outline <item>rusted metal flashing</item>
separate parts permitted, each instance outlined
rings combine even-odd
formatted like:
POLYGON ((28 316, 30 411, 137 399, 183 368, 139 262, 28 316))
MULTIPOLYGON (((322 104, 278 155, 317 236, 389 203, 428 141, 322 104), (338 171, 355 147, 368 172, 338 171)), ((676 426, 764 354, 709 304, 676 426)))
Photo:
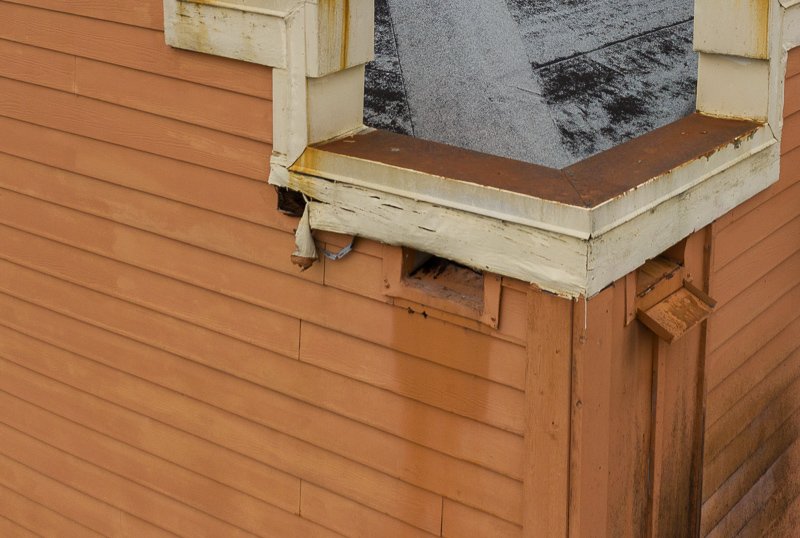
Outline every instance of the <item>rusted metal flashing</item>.
POLYGON ((380 130, 371 130, 315 146, 298 160, 293 170, 312 170, 318 151, 338 154, 455 180, 516 193, 569 205, 590 208, 601 204, 691 161, 712 155, 721 148, 753 136, 761 124, 750 121, 729 120, 694 114, 561 170, 489 155, 380 130))

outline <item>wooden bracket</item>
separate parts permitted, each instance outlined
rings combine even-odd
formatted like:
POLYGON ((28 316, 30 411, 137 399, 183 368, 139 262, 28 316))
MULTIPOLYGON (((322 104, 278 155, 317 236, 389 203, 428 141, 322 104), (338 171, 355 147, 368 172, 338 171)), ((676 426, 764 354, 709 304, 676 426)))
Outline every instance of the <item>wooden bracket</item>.
POLYGON ((684 266, 680 263, 663 256, 649 261, 638 270, 633 277, 626 280, 626 284, 630 289, 626 293, 626 308, 629 318, 635 311, 635 317, 667 343, 671 343, 678 339, 695 326, 708 318, 717 302, 693 285, 684 266))
POLYGON ((672 343, 709 317, 717 303, 701 290, 697 288, 688 281, 684 281, 682 287, 646 310, 638 309, 637 318, 660 338, 668 343, 672 343))

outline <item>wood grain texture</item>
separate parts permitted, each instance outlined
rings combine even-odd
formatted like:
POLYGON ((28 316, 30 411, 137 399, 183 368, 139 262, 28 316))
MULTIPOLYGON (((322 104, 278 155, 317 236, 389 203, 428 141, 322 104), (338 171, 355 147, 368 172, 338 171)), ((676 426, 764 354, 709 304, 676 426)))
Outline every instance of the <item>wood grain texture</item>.
POLYGON ((798 442, 800 435, 800 400, 797 395, 800 381, 800 319, 796 306, 800 293, 800 195, 798 189, 799 170, 800 118, 797 107, 799 51, 792 51, 789 60, 780 181, 772 187, 733 211, 715 226, 714 249, 715 271, 711 276, 712 293, 723 305, 709 322, 709 345, 712 350, 707 365, 709 388, 703 493, 704 500, 701 533, 705 536, 791 536, 797 528, 790 530, 778 522, 791 520, 793 503, 797 496, 798 442))
POLYGON ((0 1, 0 38, 83 57, 239 92, 269 99, 272 93, 271 70, 263 66, 235 61, 224 58, 174 49, 165 45, 163 32, 21 5, 0 1))
POLYGON ((36 538, 39 536, 33 532, 2 516, 0 516, 0 534, 9 538, 36 538))
MULTIPOLYGON (((340 376, 276 356, 262 355, 250 360, 241 355, 237 362, 227 361, 217 356, 194 356, 195 361, 290 396, 424 445, 515 477, 520 475, 521 440, 515 436, 420 405, 340 376), (413 425, 398 423, 394 417, 408 415, 418 417, 413 425), (437 430, 426 426, 434 423, 442 425, 437 430)), ((93 328, 86 324, 18 300, 4 297, 0 304, 5 323, 19 330, 29 332, 36 326, 35 336, 101 362, 154 380, 183 392, 192 390, 205 393, 204 385, 214 394, 214 382, 220 387, 231 386, 231 391, 252 394, 252 389, 244 391, 235 382, 210 372, 208 382, 203 381, 202 372, 172 355, 93 328), (169 372, 180 372, 186 382, 177 382, 169 372), (144 369, 148 364, 157 371, 144 369), (76 339, 77 333, 85 336, 76 339)), ((274 394, 279 400, 269 408, 281 408, 280 397, 274 394)), ((256 395, 256 400, 263 401, 266 395, 256 395)), ((210 400, 224 402, 225 398, 215 397, 210 400)))
POLYGON ((277 198, 273 188, 265 188, 264 183, 200 166, 108 143, 7 118, 0 117, 0 128, 16 135, 2 139, 0 150, 4 153, 74 173, 130 188, 281 230, 293 232, 297 219, 276 212, 277 198))
POLYGON ((117 533, 127 534, 131 536, 145 536, 164 537, 175 536, 166 531, 117 508, 79 491, 39 472, 35 468, 24 465, 0 453, 0 481, 8 488, 42 506, 47 506, 64 516, 75 521, 79 521, 91 531, 107 536, 117 533))
POLYGON ((800 330, 800 318, 793 321, 761 348, 746 362, 736 369, 710 391, 708 396, 706 420, 709 426, 713 424, 739 400, 776 368, 800 346, 796 336, 800 330))
POLYGON ((333 534, 312 523, 214 481, 152 456, 79 425, 65 420, 13 397, 0 393, 0 421, 41 441, 126 479, 188 505, 204 513, 260 536, 300 536, 332 538, 333 534))
MULTIPOLYGON (((287 474, 202 439, 89 395, 45 379, 35 377, 31 380, 19 380, 19 386, 13 389, 15 395, 27 398, 35 404, 73 422, 92 427, 100 433, 182 467, 203 475, 292 513, 299 513, 300 480, 287 474)), ((24 312, 24 306, 14 305, 24 312)))
MULTIPOLYGON (((126 188, 120 187, 28 161, 0 154, 0 161, 7 165, 5 173, 0 179, 0 187, 22 194, 132 227, 244 261, 280 270, 285 273, 298 274, 297 269, 291 264, 288 254, 294 249, 294 236, 288 233, 231 218, 209 211, 126 188)), ((322 272, 311 272, 306 278, 322 281, 322 272)), ((19 202, 9 203, 12 208, 19 202)), ((3 194, 11 198, 13 194, 3 194)), ((83 240, 89 245, 91 240, 83 240)))
POLYGON ((789 503, 797 496, 800 485, 794 478, 800 463, 800 441, 796 441, 786 452, 781 455, 754 486, 728 514, 707 536, 715 538, 735 535, 749 537, 765 536, 773 521, 785 511, 789 503))
MULTIPOLYGON (((706 471, 706 477, 710 484, 715 486, 712 494, 704 502, 704 518, 701 531, 704 536, 725 517, 741 499, 742 491, 749 491, 780 456, 797 438, 800 433, 800 417, 796 411, 790 418, 771 435, 763 439, 751 452, 751 456, 745 459, 723 457, 711 464, 706 471), (724 473, 741 461, 741 465, 728 475, 724 473)), ((734 443, 741 445, 738 438, 734 443)))
MULTIPOLYGON (((194 398, 202 399, 228 411, 283 433, 360 462, 373 468, 429 490, 443 494, 484 509, 513 521, 519 517, 519 485, 516 481, 380 432, 361 424, 269 391, 203 370, 167 363, 162 365, 150 362, 131 372, 194 398), (415 465, 404 464, 411 460, 415 465), (335 437, 331 432, 340 432, 335 437)), ((269 374, 286 379, 293 374, 287 364, 280 371, 274 363, 269 374)), ((100 369, 95 374, 112 376, 117 374, 100 369)), ((125 368, 124 364, 116 363, 117 368, 125 368)), ((19 344, 18 354, 22 352, 23 345, 19 344)))
POLYGON ((389 538, 430 538, 434 535, 411 526, 352 501, 309 483, 303 483, 301 511, 303 517, 337 531, 349 537, 356 538, 372 538, 378 536, 389 538))
POLYGON ((613 330, 612 315, 614 289, 613 285, 587 303, 576 305, 573 311, 573 323, 572 341, 573 353, 571 401, 571 436, 569 518, 569 536, 573 538, 592 535, 600 537, 614 535, 608 526, 615 493, 609 480, 610 459, 610 426, 612 412, 611 373, 613 330))
MULTIPOLYGON (((729 226, 719 232, 716 238, 715 251, 715 268, 719 271, 747 250, 759 244, 782 227, 796 218, 797 208, 800 204, 800 183, 796 183, 781 192, 780 196, 775 196, 729 226)), ((800 249, 800 240, 793 244, 800 249)))
POLYGON ((142 0, 132 3, 125 0, 72 0, 68 2, 57 0, 6 0, 6 1, 23 5, 39 7, 49 10, 85 16, 104 21, 113 21, 136 26, 155 29, 163 29, 163 15, 162 2, 158 0, 142 0))
POLYGON ((272 102, 267 100, 131 69, 78 57, 75 64, 75 79, 74 90, 77 94, 134 109, 269 143, 272 141, 272 102))
POLYGON ((7 78, 44 86, 66 92, 73 92, 75 83, 75 58, 70 55, 0 39, 0 75, 7 78))
MULTIPOLYGON (((523 395, 520 391, 466 374, 383 347, 314 325, 306 323, 302 329, 300 360, 415 399, 457 414, 494 425, 519 434, 523 431, 522 403, 523 395)), ((515 460, 516 453, 505 454, 515 460)))
MULTIPOLYGON (((64 234, 71 234, 67 242, 86 250, 94 251, 116 259, 260 305, 278 312, 285 312, 316 324, 511 386, 521 386, 524 373, 524 348, 433 319, 412 315, 388 305, 378 303, 334 289, 301 285, 299 280, 278 272, 266 272, 251 264, 242 264, 208 250, 193 249, 153 234, 143 233, 73 212, 48 205, 44 208, 34 200, 4 192, 0 199, 4 206, 1 216, 13 215, 15 226, 64 241, 64 234), (351 312, 357 320, 341 317, 340 311, 351 312), (296 301, 298 295, 307 300, 296 301)), ((172 234, 180 221, 165 228, 152 227, 153 231, 172 234)), ((174 209, 172 213, 164 211, 163 218, 173 219, 174 209)), ((64 196, 69 196, 71 191, 65 187, 64 196)), ((130 211, 120 204, 121 212, 130 211)))
MULTIPOLYGON (((84 375, 84 380, 64 379, 66 375, 64 357, 78 358, 52 347, 20 337, 25 339, 25 344, 17 347, 14 360, 22 362, 26 367, 38 369, 63 383, 72 384, 79 389, 235 451, 314 483, 421 528, 431 530, 439 528, 441 519, 441 499, 430 493, 393 479, 347 459, 335 455, 293 438, 268 429, 198 401, 134 379, 129 376, 106 369, 106 375, 99 379, 84 375), (37 355, 31 355, 35 346, 37 355)), ((1 360, 3 390, 15 394, 33 382, 38 382, 42 377, 9 361, 1 360)))
POLYGON ((174 533, 191 533, 196 536, 218 536, 245 537, 254 535, 210 517, 160 494, 105 471, 93 464, 59 450, 4 424, 0 424, 0 434, 4 439, 0 452, 85 494, 101 493, 103 501, 174 533))
POLYGON ((529 292, 529 307, 528 311, 529 337, 525 400, 525 431, 524 504, 523 536, 532 537, 542 534, 554 537, 566 537, 568 530, 570 471, 570 419, 572 380, 572 326, 573 302, 532 288, 529 292))
MULTIPOLYGON (((708 385, 711 390, 737 368, 743 364, 760 349, 798 318, 797 311, 795 307, 796 301, 800 300, 800 286, 795 286, 769 308, 753 319, 738 333, 737 338, 729 339, 716 350, 708 356, 708 385)), ((709 328, 710 335, 714 327, 712 323, 709 328)))
MULTIPOLYGON (((277 353, 296 358, 299 342, 299 321, 244 302, 235 300, 152 273, 65 246, 59 243, 0 226, 0 240, 5 248, 0 257, 50 275, 169 316, 277 353), (58 262, 69 259, 71 263, 58 262)), ((260 355, 257 350, 231 342, 229 346, 245 357, 260 355)), ((209 334, 205 341, 213 341, 216 337, 209 334)))
POLYGON ((9 516, 18 524, 41 536, 53 536, 64 535, 94 537, 100 538, 102 535, 61 515, 46 507, 34 502, 10 489, 0 485, 0 514, 9 516))
POLYGON ((7 79, 0 78, 0 90, 5 98, 0 104, 0 115, 156 154, 256 179, 265 179, 268 175, 268 162, 272 147, 267 143, 260 142, 111 104, 77 95, 7 79))
POLYGON ((796 282, 796 277, 800 272, 800 247, 793 255, 751 285, 747 286, 745 281, 736 296, 716 311, 709 337, 709 350, 713 352, 728 339, 736 337, 737 333, 762 312, 768 309, 784 295, 796 282))
POLYGON ((519 538, 523 535, 520 527, 498 519, 479 511, 445 499, 443 507, 443 523, 441 536, 448 538, 474 537, 479 538, 519 538))
POLYGON ((718 219, 714 224, 720 231, 741 218, 748 213, 754 210, 762 204, 776 196, 789 187, 797 183, 800 178, 800 148, 796 148, 781 156, 781 168, 780 177, 778 181, 757 195, 750 199, 747 203, 740 205, 718 219))

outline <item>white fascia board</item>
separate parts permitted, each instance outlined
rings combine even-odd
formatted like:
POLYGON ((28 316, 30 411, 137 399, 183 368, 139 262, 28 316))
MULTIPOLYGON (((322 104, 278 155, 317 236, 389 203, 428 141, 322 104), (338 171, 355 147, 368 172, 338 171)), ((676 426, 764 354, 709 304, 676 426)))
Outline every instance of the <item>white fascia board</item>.
POLYGON ((698 185, 709 180, 775 144, 775 139, 769 126, 763 125, 750 135, 733 141, 719 148, 715 152, 686 163, 661 175, 654 177, 641 185, 591 209, 592 219, 591 237, 597 237, 653 209, 670 200, 680 196, 685 192, 698 185))
MULTIPOLYGON (((660 198, 654 198, 646 211, 635 200, 626 201, 624 196, 589 210, 581 209, 593 224, 630 208, 630 212, 604 228, 581 236, 527 222, 508 214, 488 215, 466 204, 457 204, 442 198, 451 183, 456 194, 473 193, 482 201, 495 200, 499 212, 504 200, 515 199, 518 207, 547 205, 548 201, 432 176, 426 181, 423 174, 394 167, 333 156, 331 160, 321 159, 320 170, 294 166, 290 172, 285 186, 311 197, 310 214, 312 228, 365 237, 386 243, 409 246, 480 269, 534 283, 543 289, 567 297, 591 297, 610 284, 777 181, 779 174, 779 144, 765 135, 770 129, 762 128, 749 139, 749 146, 735 145, 694 161, 637 189, 655 196, 664 189, 659 182, 676 185, 682 178, 683 184, 660 198), (352 173, 330 174, 333 164, 349 168, 355 165, 374 174, 354 181, 352 173), (444 189, 435 193, 388 187, 395 178, 418 189, 428 185, 444 189)), ((554 213, 564 209, 567 215, 571 206, 551 203, 548 210, 554 213)))
POLYGON ((316 200, 307 204, 312 229, 356 235, 389 244, 403 245, 434 254, 479 269, 538 284, 543 289, 569 297, 577 297, 584 293, 587 276, 586 272, 587 242, 572 237, 405 197, 291 172, 288 187, 301 192, 316 200))
POLYGON ((769 37, 768 33, 770 5, 773 0, 695 0, 695 20, 694 47, 696 51, 700 52, 760 59, 767 59, 769 52, 768 47, 769 37))
MULTIPOLYGON (((591 220, 589 209, 559 203, 467 182, 349 156, 323 151, 312 147, 307 149, 302 158, 295 163, 292 170, 298 173, 334 181, 338 183, 362 187, 378 192, 426 202, 491 218, 533 227, 579 238, 588 238, 591 233, 591 220)), ((290 186, 285 183, 278 186, 290 186)))
POLYGON ((286 41, 286 19, 292 11, 300 8, 305 4, 296 0, 204 0, 200 1, 186 0, 164 0, 165 41, 169 46, 280 68, 287 68, 286 41))
MULTIPOLYGON (((409 198, 505 221, 524 225, 581 239, 588 239, 602 234, 680 194, 771 145, 775 142, 768 127, 762 126, 749 136, 729 143, 710 154, 668 171, 594 208, 579 207, 454 179, 312 148, 308 148, 291 169, 301 174, 331 180, 338 183, 359 186, 378 192, 409 198)), ((286 178, 279 186, 289 186, 286 178)))
POLYGON ((704 180, 676 196, 671 197, 647 212, 641 212, 634 218, 591 239, 587 262, 588 276, 585 295, 591 296, 599 292, 611 283, 639 267, 695 231, 701 229, 777 181, 780 173, 780 146, 774 140, 758 152, 734 161, 733 165, 709 176, 704 180))

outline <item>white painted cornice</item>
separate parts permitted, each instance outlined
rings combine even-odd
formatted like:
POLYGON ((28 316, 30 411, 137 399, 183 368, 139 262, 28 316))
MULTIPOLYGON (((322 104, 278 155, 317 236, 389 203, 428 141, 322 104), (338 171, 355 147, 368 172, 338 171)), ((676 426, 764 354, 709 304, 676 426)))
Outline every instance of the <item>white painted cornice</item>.
POLYGON ((800 44, 800 0, 761 0, 731 4, 728 0, 696 0, 696 47, 700 55, 698 110, 707 115, 755 120, 764 124, 752 135, 652 178, 641 185, 594 207, 578 207, 320 150, 311 145, 362 130, 363 64, 373 58, 373 0, 165 0, 166 41, 174 46, 273 66, 274 138, 270 183, 299 190, 312 198, 307 213, 312 227, 413 247, 484 270, 525 280, 568 297, 590 296, 767 187, 778 178, 786 50, 800 44))

